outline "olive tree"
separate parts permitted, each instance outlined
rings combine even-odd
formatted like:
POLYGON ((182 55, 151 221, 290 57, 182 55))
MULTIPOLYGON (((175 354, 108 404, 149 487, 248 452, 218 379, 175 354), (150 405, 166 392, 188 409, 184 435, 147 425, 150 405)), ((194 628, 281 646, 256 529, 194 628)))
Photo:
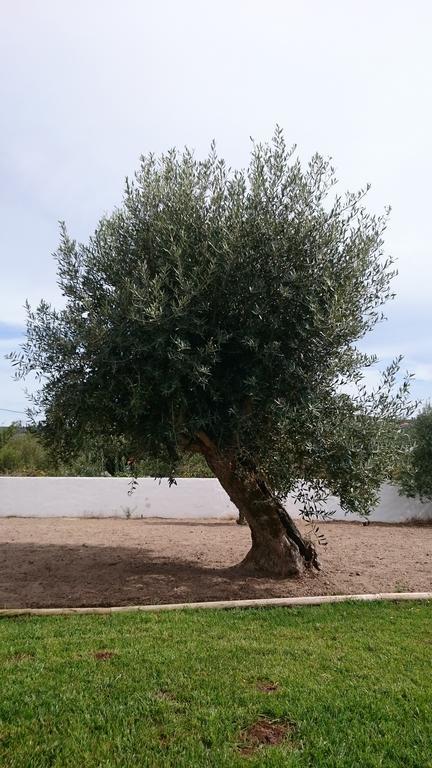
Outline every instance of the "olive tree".
POLYGON ((313 536, 302 534, 282 503, 289 493, 295 495, 304 518, 318 515, 328 492, 335 494, 345 510, 367 515, 392 462, 398 424, 406 412, 408 382, 396 387, 398 360, 388 369, 378 390, 368 393, 362 382, 363 370, 374 361, 357 350, 356 343, 382 318, 382 305, 391 297, 392 259, 383 257, 383 235, 387 217, 368 214, 362 202, 368 188, 357 193, 337 194, 335 173, 330 161, 316 154, 304 168, 278 128, 270 144, 252 144, 248 169, 232 171, 212 146, 207 158, 199 162, 190 150, 143 157, 133 181, 126 180, 123 202, 113 213, 101 219, 86 245, 71 240, 63 224, 57 258, 59 284, 66 302, 59 312, 43 300, 37 309, 28 308, 27 340, 14 360, 20 376, 35 370, 42 382, 36 399, 47 441, 62 455, 78 450, 89 438, 124 438, 136 460, 149 455, 162 463, 173 480, 180 455, 200 453, 250 527, 252 544, 243 566, 278 576, 297 574, 305 564, 319 566, 313 536))

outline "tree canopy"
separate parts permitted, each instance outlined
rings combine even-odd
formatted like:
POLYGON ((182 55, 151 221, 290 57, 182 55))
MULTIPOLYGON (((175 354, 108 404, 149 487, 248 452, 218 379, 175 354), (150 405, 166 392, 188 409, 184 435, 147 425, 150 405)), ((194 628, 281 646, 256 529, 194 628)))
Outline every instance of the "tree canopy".
POLYGON ((122 203, 111 215, 103 217, 86 245, 75 242, 62 224, 57 260, 59 283, 67 304, 59 311, 43 300, 37 309, 28 308, 27 340, 15 361, 20 376, 35 370, 42 378, 37 400, 47 440, 64 455, 80 448, 90 436, 125 437, 136 459, 148 454, 158 459, 173 478, 179 457, 186 451, 202 452, 215 472, 208 450, 217 451, 244 483, 264 483, 274 499, 296 491, 306 516, 328 490, 338 496, 345 510, 366 514, 376 499, 377 489, 393 464, 399 421, 408 413, 408 380, 395 389, 400 360, 390 366, 377 390, 368 393, 363 382, 364 369, 376 360, 358 351, 357 344, 382 318, 382 307, 392 296, 393 259, 384 256, 383 239, 388 212, 376 217, 363 207, 368 187, 356 193, 338 194, 332 162, 316 154, 304 168, 278 127, 270 144, 253 143, 249 167, 232 171, 212 146, 207 158, 198 161, 190 150, 142 157, 134 180, 127 180, 122 203))

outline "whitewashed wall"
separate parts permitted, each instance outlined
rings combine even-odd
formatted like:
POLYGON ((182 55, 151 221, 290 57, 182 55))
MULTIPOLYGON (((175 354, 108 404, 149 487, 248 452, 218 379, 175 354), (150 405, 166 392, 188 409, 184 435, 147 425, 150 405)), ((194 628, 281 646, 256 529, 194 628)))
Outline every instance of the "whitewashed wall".
MULTIPOLYGON (((179 479, 176 486, 169 487, 166 479, 160 483, 149 478, 140 478, 138 486, 132 496, 128 496, 129 482, 127 478, 72 478, 68 477, 42 478, 0 477, 0 517, 128 517, 146 517, 185 518, 208 517, 228 518, 236 516, 236 510, 218 482, 213 479, 179 479)), ((399 522, 412 518, 432 519, 432 503, 422 504, 418 501, 399 496, 397 488, 386 484, 382 489, 380 503, 369 519, 376 521, 399 522)), ((331 508, 336 510, 335 519, 346 519, 337 504, 336 499, 332 499, 331 508)), ((291 514, 298 515, 297 507, 289 499, 286 505, 291 514)))

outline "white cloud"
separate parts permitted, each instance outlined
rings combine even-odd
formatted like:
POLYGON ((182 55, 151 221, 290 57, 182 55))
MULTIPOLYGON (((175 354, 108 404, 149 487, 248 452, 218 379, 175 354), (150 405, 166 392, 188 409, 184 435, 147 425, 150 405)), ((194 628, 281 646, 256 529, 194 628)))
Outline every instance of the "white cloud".
POLYGON ((418 364, 414 367, 413 371, 416 378, 417 379, 424 382, 432 382, 432 364, 418 364))

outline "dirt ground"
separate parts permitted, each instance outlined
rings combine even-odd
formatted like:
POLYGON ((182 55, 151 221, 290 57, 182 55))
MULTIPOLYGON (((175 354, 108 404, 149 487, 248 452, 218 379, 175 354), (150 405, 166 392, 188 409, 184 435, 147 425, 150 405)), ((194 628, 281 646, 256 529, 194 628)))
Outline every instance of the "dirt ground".
POLYGON ((236 526, 235 521, 147 519, 143 520, 54 518, 48 519, 9 518, 0 520, 0 607, 17 607, 101 606, 229 599, 390 591, 432 591, 432 527, 426 527, 332 522, 319 525, 329 542, 326 548, 320 547, 322 570, 318 573, 306 573, 301 579, 275 580, 246 577, 234 566, 240 562, 249 548, 249 528, 236 526))

